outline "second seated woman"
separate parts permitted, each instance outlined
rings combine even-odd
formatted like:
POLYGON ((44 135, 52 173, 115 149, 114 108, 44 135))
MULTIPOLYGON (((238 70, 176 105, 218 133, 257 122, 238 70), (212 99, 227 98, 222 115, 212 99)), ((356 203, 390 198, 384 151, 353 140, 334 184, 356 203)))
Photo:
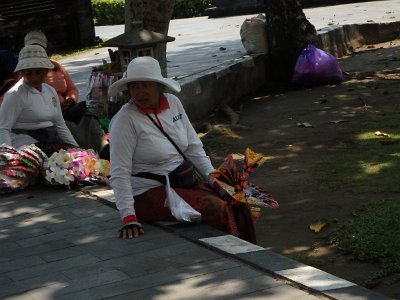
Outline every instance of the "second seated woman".
POLYGON ((26 145, 37 144, 48 156, 62 148, 79 147, 65 123, 57 93, 54 88, 44 82, 48 71, 54 67, 50 61, 44 48, 37 45, 30 45, 25 47, 20 51, 17 65, 14 72, 20 71, 22 78, 5 94, 3 102, 0 108, 0 144, 5 144, 16 148, 26 145))
POLYGON ((203 177, 207 179, 214 168, 180 101, 174 94, 163 92, 167 88, 176 93, 181 89, 179 83, 174 80, 162 77, 159 62, 151 57, 137 57, 129 63, 125 77, 112 84, 109 89, 109 95, 114 96, 123 91, 127 90, 131 98, 130 102, 126 103, 113 118, 110 125, 110 155, 111 176, 110 180, 116 199, 116 204, 122 218, 122 227, 119 231, 120 238, 134 238, 145 233, 141 222, 166 221, 174 220, 172 213, 164 204, 167 197, 180 197, 193 208, 201 213, 202 221, 223 231, 251 242, 256 243, 254 227, 248 207, 243 205, 240 213, 226 202, 215 194, 212 188, 207 184, 184 186, 175 183, 171 173, 179 167, 186 160, 191 162, 199 171, 203 177))

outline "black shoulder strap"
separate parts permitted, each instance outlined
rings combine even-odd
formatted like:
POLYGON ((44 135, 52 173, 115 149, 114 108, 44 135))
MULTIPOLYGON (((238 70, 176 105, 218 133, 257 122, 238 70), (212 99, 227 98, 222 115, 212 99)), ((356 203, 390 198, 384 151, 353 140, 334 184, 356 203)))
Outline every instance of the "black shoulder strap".
POLYGON ((184 154, 172 139, 163 129, 163 128, 159 126, 155 120, 148 114, 145 115, 155 124, 155 125, 167 138, 173 145, 184 159, 185 160, 187 160, 186 156, 184 154))
MULTIPOLYGON (((196 176, 202 180, 203 180, 203 175, 202 177, 201 173, 194 164, 187 159, 187 158, 181 150, 168 134, 164 131, 162 127, 158 125, 156 121, 148 114, 146 114, 147 116, 155 125, 166 137, 172 144, 180 154, 183 158, 184 160, 189 162, 192 164, 196 174, 198 175, 196 176)), ((156 178, 152 178, 150 179, 154 179, 156 178)), ((161 180, 157 179, 155 180, 159 180, 159 181, 161 180)), ((147 178, 149 177, 144 177, 147 178)))

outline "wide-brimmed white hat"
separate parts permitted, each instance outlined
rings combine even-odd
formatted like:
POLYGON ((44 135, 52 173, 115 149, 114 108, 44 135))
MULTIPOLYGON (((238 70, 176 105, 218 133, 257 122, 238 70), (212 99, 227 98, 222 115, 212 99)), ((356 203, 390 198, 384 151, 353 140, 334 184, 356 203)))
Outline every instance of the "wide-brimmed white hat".
POLYGON ((21 70, 35 68, 53 69, 54 66, 49 59, 47 55, 46 51, 43 47, 36 45, 28 45, 21 49, 19 54, 18 63, 14 71, 16 72, 21 70))
POLYGON ((43 48, 47 48, 47 38, 45 34, 43 32, 39 31, 35 30, 37 31, 31 31, 26 34, 24 40, 24 44, 25 46, 30 45, 39 45, 43 47, 43 48))
POLYGON ((180 92, 181 88, 179 83, 173 79, 165 78, 162 76, 160 67, 159 62, 155 59, 149 56, 135 57, 128 65, 127 70, 123 78, 113 83, 109 88, 108 92, 110 96, 116 96, 120 92, 128 89, 126 84, 130 82, 141 81, 149 81, 161 83, 172 90, 176 92, 180 92))

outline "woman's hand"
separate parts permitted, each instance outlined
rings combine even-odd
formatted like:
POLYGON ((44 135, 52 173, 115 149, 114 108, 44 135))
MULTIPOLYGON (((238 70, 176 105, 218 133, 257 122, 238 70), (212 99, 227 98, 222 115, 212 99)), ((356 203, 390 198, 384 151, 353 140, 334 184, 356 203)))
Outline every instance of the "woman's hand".
POLYGON ((141 224, 137 222, 133 223, 131 223, 123 226, 118 232, 119 239, 120 238, 125 239, 131 239, 139 237, 139 235, 140 235, 144 234, 144 230, 141 224))
POLYGON ((67 109, 73 106, 76 102, 75 100, 71 98, 66 98, 68 99, 65 99, 63 103, 62 102, 61 106, 63 110, 66 109, 67 109))

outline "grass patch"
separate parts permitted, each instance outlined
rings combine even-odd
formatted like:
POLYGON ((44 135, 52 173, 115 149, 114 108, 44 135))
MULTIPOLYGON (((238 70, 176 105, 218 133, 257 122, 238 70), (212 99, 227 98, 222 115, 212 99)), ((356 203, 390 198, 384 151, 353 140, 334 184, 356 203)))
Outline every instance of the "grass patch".
POLYGON ((327 154, 323 160, 316 161, 313 166, 313 170, 324 185, 334 189, 342 188, 350 189, 354 192, 400 192, 400 185, 398 181, 400 169, 400 143, 385 145, 380 144, 380 140, 386 139, 400 139, 400 133, 398 129, 400 122, 400 114, 392 111, 370 115, 358 124, 360 129, 356 135, 352 137, 351 142, 341 142, 340 156, 337 152, 327 154), (389 138, 375 135, 376 130, 390 134, 389 138))
POLYGON ((385 200, 372 202, 364 206, 358 217, 348 222, 340 229, 332 235, 332 241, 337 244, 342 249, 350 253, 357 259, 363 261, 372 261, 378 263, 382 269, 378 272, 371 275, 371 279, 380 278, 389 275, 400 273, 400 213, 400 202, 395 200, 385 200))
POLYGON ((388 139, 399 139, 400 113, 393 111, 373 113, 368 114, 355 125, 360 129, 348 140, 340 142, 347 144, 338 151, 329 152, 324 158, 313 165, 313 170, 323 184, 333 189, 347 189, 356 194, 365 193, 370 196, 366 203, 360 208, 359 216, 345 223, 342 228, 331 236, 333 242, 345 251, 351 253, 357 260, 375 262, 380 266, 380 270, 376 273, 370 275, 370 280, 382 278, 389 275, 400 274, 400 201, 397 201, 395 194, 394 200, 377 200, 380 195, 384 194, 389 195, 400 192, 399 176, 400 170, 400 143, 382 145, 379 140, 388 139), (390 137, 378 136, 376 131, 388 133, 390 137))
POLYGON ((65 58, 83 53, 96 49, 102 48, 104 46, 99 45, 95 45, 93 46, 76 49, 73 49, 62 51, 55 53, 50 54, 50 58, 57 61, 62 59, 65 58))

